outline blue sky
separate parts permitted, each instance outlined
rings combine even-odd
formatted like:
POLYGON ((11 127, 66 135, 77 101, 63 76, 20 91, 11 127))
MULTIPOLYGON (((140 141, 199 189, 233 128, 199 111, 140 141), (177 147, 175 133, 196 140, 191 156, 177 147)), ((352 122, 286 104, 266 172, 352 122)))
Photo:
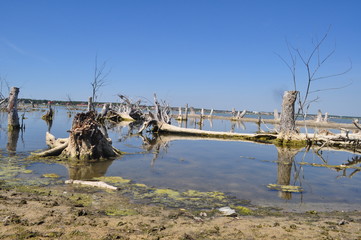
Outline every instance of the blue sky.
MULTIPOLYGON (((106 85, 99 90, 98 101, 118 101, 117 94, 124 94, 134 99, 143 98, 151 103, 153 92, 173 106, 183 106, 187 103, 195 107, 264 111, 272 111, 276 108, 281 109, 282 91, 293 90, 291 74, 277 54, 289 60, 286 40, 305 56, 313 49, 312 41, 322 38, 331 25, 330 32, 320 51, 321 56, 325 56, 335 48, 335 53, 320 69, 320 77, 341 72, 352 64, 352 70, 344 75, 314 82, 313 90, 351 85, 337 90, 316 92, 311 98, 319 97, 318 101, 312 104, 310 112, 320 110, 333 114, 361 116, 361 108, 358 100, 361 87, 361 1, 356 0, 338 1, 305 0, 299 1, 280 0, 276 1, 190 0, 82 0, 43 1, 37 0, 0 0, 0 75, 12 86, 20 86, 20 97, 40 99, 67 100, 67 96, 74 100, 86 100, 91 94, 91 84, 96 54, 99 62, 107 61, 107 67, 112 70, 106 81, 106 85)), ((299 91, 304 94, 306 80, 302 63, 298 61, 296 67, 299 91)))

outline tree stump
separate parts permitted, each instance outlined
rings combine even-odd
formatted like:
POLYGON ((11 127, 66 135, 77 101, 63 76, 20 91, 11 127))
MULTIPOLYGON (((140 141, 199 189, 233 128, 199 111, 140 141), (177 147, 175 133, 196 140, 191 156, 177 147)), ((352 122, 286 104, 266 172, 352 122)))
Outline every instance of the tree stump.
POLYGON ((72 159, 83 160, 89 161, 90 160, 106 159, 117 156, 119 153, 116 149, 112 147, 110 139, 107 139, 101 131, 99 125, 96 121, 96 113, 92 111, 85 113, 78 113, 74 118, 70 132, 69 140, 68 145, 62 152, 62 156, 72 159))
POLYGON ((17 109, 17 102, 19 90, 20 89, 16 87, 12 87, 10 91, 9 98, 8 107, 7 105, 8 117, 8 130, 11 131, 14 129, 20 129, 19 119, 17 109))
POLYGON ((280 121, 280 131, 279 138, 292 138, 292 137, 296 132, 295 118, 294 113, 295 113, 294 108, 294 104, 296 100, 298 92, 299 91, 285 91, 283 98, 282 107, 282 111, 280 121))

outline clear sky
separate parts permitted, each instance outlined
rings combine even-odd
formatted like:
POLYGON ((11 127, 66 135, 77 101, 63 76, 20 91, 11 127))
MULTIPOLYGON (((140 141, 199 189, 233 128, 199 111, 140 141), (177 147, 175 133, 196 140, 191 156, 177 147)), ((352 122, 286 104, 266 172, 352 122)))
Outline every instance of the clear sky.
MULTIPOLYGON (((286 40, 295 48, 299 48, 303 56, 307 56, 313 48, 312 41, 322 38, 331 25, 329 34, 320 51, 321 56, 326 56, 331 50, 336 50, 330 59, 321 66, 319 77, 342 72, 352 64, 352 70, 341 76, 315 81, 312 90, 335 88, 352 84, 345 88, 314 93, 311 98, 319 97, 318 101, 313 104, 310 111, 315 112, 319 109, 330 114, 361 116, 360 96, 361 80, 361 1, 357 0, 272 0, 216 0, 53 0, 0 0, 0 75, 12 86, 20 87, 20 98, 67 100, 67 95, 73 100, 87 100, 91 93, 95 56, 99 62, 107 61, 107 67, 112 70, 106 81, 106 85, 99 90, 99 101, 118 101, 117 94, 124 94, 134 99, 143 98, 151 102, 153 93, 173 106, 184 106, 187 102, 189 106, 229 110, 234 108, 238 110, 267 111, 280 110, 283 91, 294 89, 290 72, 277 54, 289 60, 286 40)), ((304 94, 306 79, 302 62, 298 60, 296 65, 298 88, 304 94)))

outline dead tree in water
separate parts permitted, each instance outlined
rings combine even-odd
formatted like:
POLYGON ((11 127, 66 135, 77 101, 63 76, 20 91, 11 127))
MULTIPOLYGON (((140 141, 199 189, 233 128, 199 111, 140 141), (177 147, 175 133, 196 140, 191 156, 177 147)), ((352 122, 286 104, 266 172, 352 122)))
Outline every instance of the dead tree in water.
POLYGON ((20 89, 16 87, 12 87, 10 91, 7 109, 8 113, 8 130, 11 131, 14 129, 19 129, 20 127, 18 114, 17 109, 17 102, 19 90, 20 89))
POLYGON ((54 114, 53 110, 51 106, 51 102, 49 100, 48 105, 48 110, 42 117, 42 119, 48 122, 52 121, 53 119, 53 114, 54 114))
POLYGON ((298 91, 286 91, 283 96, 282 111, 280 121, 280 130, 279 128, 280 133, 278 137, 279 138, 281 139, 290 138, 296 133, 295 116, 295 102, 297 98, 298 91))
POLYGON ((113 147, 110 139, 106 138, 100 129, 100 125, 96 120, 96 113, 91 111, 86 113, 78 113, 74 118, 69 138, 63 139, 57 139, 47 132, 47 143, 52 149, 39 153, 32 154, 35 156, 41 157, 54 156, 59 156, 73 160, 89 161, 94 160, 107 159, 118 156, 122 153, 113 147))
POLYGON ((75 116, 72 124, 72 128, 70 131, 69 141, 67 146, 62 153, 62 155, 73 159, 86 160, 106 158, 115 157, 117 154, 111 144, 110 140, 105 138, 105 137, 99 128, 99 124, 95 121, 96 117, 95 112, 89 112, 85 113, 80 113, 75 116))
POLYGON ((309 54, 305 54, 299 49, 290 45, 287 41, 288 52, 290 59, 289 61, 277 54, 280 58, 286 65, 292 74, 292 78, 295 91, 300 89, 297 88, 297 78, 299 74, 296 74, 296 64, 298 59, 303 64, 303 68, 306 74, 306 80, 305 78, 306 87, 304 91, 300 91, 298 102, 299 107, 297 115, 302 114, 305 121, 307 116, 310 105, 318 100, 320 98, 316 96, 312 99, 310 99, 310 95, 319 92, 340 89, 348 86, 351 84, 347 84, 343 86, 335 87, 330 87, 328 83, 325 88, 317 89, 313 89, 314 83, 319 80, 323 80, 341 76, 349 72, 352 68, 352 62, 350 62, 350 66, 346 70, 339 72, 327 75, 319 75, 324 64, 332 57, 335 52, 335 48, 330 49, 326 54, 321 54, 321 48, 325 43, 331 29, 330 26, 326 33, 322 36, 320 40, 313 41, 314 47, 310 49, 309 54))

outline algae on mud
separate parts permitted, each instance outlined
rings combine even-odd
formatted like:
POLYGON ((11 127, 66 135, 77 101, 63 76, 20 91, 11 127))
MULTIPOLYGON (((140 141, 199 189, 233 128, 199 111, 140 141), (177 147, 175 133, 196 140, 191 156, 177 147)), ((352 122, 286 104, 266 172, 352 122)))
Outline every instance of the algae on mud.
POLYGON ((171 189, 166 189, 150 187, 144 184, 134 183, 132 181, 118 177, 102 177, 97 179, 118 187, 118 192, 131 197, 135 201, 141 203, 150 203, 173 208, 184 208, 196 210, 199 209, 213 209, 230 205, 238 207, 255 207, 247 200, 240 200, 236 198, 220 192, 203 192, 194 190, 178 191, 171 189))

